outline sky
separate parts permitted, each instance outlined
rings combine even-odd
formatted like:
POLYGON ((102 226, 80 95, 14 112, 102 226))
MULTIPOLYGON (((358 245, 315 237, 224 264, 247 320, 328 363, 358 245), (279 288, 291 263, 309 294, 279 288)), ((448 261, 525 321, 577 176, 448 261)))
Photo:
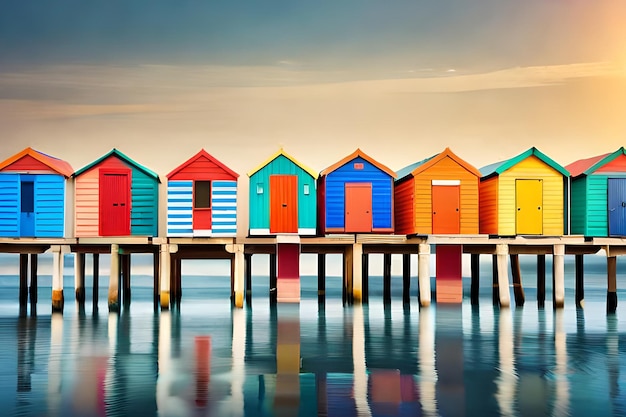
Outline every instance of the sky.
POLYGON ((615 150, 626 143, 626 2, 622 0, 395 0, 389 3, 378 0, 159 1, 153 0, 86 2, 82 0, 31 1, 5 0, 0 3, 0 160, 28 146, 69 161, 76 171, 115 147, 162 177, 202 148, 240 174, 240 191, 247 196, 247 173, 280 148, 318 172, 359 148, 394 171, 448 148, 478 168, 517 155, 534 145, 561 164, 615 150))

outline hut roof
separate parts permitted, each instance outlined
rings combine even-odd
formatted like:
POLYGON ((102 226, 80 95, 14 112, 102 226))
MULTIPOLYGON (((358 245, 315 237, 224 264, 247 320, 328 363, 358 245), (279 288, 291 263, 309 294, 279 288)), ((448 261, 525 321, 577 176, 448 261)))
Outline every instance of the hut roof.
POLYGON ((570 172, 572 177, 577 177, 583 175, 590 175, 598 169, 617 158, 618 156, 626 154, 626 151, 624 147, 620 147, 616 152, 604 154, 589 158, 578 160, 566 166, 566 169, 570 172))
POLYGON ((386 166, 378 162, 366 154, 358 147, 354 152, 332 165, 325 169, 320 173, 320 176, 328 175, 330 173, 344 165, 355 158, 360 157, 383 171, 389 175, 393 178, 396 178, 396 173, 386 166))
POLYGON ((208 159, 214 163, 233 177, 238 178, 240 175, 233 171, 221 162, 215 158, 203 149, 200 150, 200 151, 173 170, 168 174, 167 173, 167 178, 170 178, 179 172, 179 171, 203 157, 208 159))
POLYGON ((397 172, 397 182, 411 175, 415 176, 429 168, 446 157, 449 157, 470 172, 480 178, 481 174, 480 171, 470 164, 460 158, 449 149, 451 148, 446 148, 443 152, 434 155, 421 161, 414 163, 403 168, 397 172))
POLYGON ((281 155, 285 157, 298 166, 310 175, 315 179, 318 175, 317 172, 299 162, 292 156, 288 154, 281 148, 261 164, 254 169, 248 172, 247 175, 250 177, 259 171, 281 155))
POLYGON ((71 176, 73 172, 73 169, 69 163, 65 161, 40 152, 29 147, 3 161, 0 164, 0 171, 19 160, 27 156, 31 157, 47 166, 54 171, 57 172, 67 178, 71 176))
POLYGON ((484 167, 479 170, 483 178, 486 178, 501 174, 510 168, 529 157, 534 156, 565 176, 570 176, 569 172, 563 167, 534 147, 532 147, 526 151, 510 159, 492 164, 484 167))
POLYGON ((117 149, 114 148, 106 154, 89 164, 75 172, 73 175, 75 177, 80 175, 86 171, 94 167, 109 157, 114 156, 135 167, 139 170, 143 172, 147 175, 156 179, 159 183, 160 181, 158 174, 142 165, 139 164, 127 156, 117 149))

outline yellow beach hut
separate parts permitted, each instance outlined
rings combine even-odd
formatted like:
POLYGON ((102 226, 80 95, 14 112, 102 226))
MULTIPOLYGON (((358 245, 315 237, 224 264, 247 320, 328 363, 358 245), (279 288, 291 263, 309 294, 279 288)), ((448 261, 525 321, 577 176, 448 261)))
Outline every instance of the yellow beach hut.
POLYGON ((480 224, 480 233, 505 236, 514 235, 562 235, 565 230, 565 191, 569 174, 567 170, 534 147, 508 160, 496 163, 482 168, 479 190, 480 224))

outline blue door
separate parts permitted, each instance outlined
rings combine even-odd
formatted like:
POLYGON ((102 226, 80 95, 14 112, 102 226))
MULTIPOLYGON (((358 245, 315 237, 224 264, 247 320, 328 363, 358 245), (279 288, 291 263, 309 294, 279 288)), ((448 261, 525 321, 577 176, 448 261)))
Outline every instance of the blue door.
POLYGON ((35 211, 34 188, 34 179, 31 177, 25 177, 21 179, 20 192, 20 237, 35 237, 35 211))
POLYGON ((608 178, 608 214, 609 236, 626 236, 626 178, 608 178))

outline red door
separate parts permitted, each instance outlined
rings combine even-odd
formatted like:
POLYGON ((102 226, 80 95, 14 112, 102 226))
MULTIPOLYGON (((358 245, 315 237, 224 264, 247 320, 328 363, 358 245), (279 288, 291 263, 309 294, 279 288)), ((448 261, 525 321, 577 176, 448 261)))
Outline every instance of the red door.
POLYGON ((100 236, 123 236, 130 235, 130 189, 129 180, 130 172, 126 170, 100 170, 100 186, 99 190, 100 204, 100 236))
POLYGON ((438 185, 432 185, 432 207, 433 211, 432 220, 432 234, 460 234, 460 186, 438 185))
POLYGON ((297 176, 293 175, 270 175, 270 233, 298 233, 297 176))
POLYGON ((345 232, 350 233, 366 233, 372 231, 372 187, 371 183, 345 183, 345 232))

